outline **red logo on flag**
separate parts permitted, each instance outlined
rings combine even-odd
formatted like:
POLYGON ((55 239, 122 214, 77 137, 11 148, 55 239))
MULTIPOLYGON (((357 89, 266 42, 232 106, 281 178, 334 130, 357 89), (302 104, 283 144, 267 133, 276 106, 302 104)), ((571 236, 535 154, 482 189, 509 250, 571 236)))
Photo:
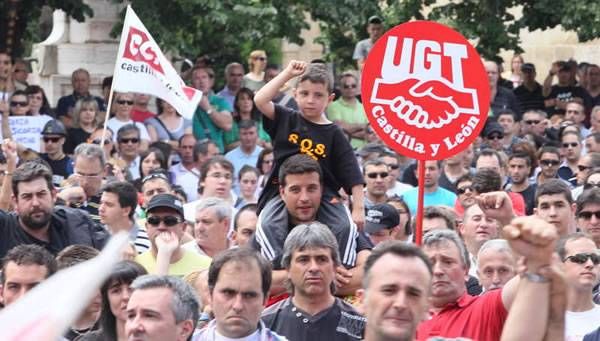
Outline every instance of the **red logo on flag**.
POLYGON ((362 90, 363 104, 371 125, 383 141, 399 153, 420 160, 440 160, 456 154, 473 142, 484 125, 488 114, 490 92, 487 75, 477 52, 461 34, 441 24, 424 21, 417 21, 396 26, 387 32, 376 42, 366 60, 362 75, 362 90))
POLYGON ((157 50, 159 48, 151 41, 146 33, 131 26, 130 28, 126 42, 123 57, 134 61, 147 63, 152 69, 164 75, 164 73, 158 57, 161 52, 157 50))

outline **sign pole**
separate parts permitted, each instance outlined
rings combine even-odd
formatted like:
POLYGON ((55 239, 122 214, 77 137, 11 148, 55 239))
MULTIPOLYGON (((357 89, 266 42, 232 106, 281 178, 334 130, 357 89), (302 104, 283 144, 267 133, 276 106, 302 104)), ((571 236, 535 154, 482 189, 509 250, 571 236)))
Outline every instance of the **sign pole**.
POLYGON ((424 188, 425 166, 425 160, 418 160, 418 171, 417 169, 418 177, 418 188, 417 207, 416 222, 415 241, 418 246, 422 245, 422 238, 423 236, 422 229, 424 205, 424 188))

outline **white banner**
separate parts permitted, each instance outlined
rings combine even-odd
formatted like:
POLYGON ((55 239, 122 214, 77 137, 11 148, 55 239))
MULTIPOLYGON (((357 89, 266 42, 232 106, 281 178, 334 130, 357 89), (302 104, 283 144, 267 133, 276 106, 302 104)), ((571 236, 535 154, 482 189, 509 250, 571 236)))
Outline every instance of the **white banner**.
MULTIPOLYGON (((44 126, 51 118, 47 116, 9 116, 9 125, 12 133, 13 141, 37 152, 40 152, 41 142, 41 132, 44 126)), ((4 138, 0 129, 0 139, 4 138)))
POLYGON ((159 47, 130 6, 128 5, 113 77, 113 87, 115 91, 144 93, 159 97, 170 104, 185 118, 192 119, 194 113, 202 96, 202 92, 186 85, 173 67, 163 54, 159 47))

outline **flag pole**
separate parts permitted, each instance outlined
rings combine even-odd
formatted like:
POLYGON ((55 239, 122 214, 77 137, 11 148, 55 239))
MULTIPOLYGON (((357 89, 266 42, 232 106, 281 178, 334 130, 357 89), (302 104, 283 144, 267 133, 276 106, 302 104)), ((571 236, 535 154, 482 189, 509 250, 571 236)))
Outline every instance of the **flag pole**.
MULTIPOLYGON (((117 71, 119 66, 117 62, 120 56, 123 54, 125 46, 124 35, 128 26, 128 20, 129 14, 131 10, 131 6, 127 5, 125 18, 122 31, 120 37, 120 41, 116 60, 113 72, 113 78, 111 84, 107 106, 106 112, 103 125, 102 137, 100 146, 103 150, 104 144, 104 137, 107 129, 108 121, 110 117, 111 109, 113 100, 114 92, 114 84, 116 84, 116 80, 118 73, 117 71)), ((117 132, 112 132, 113 136, 113 141, 116 137, 117 132)))

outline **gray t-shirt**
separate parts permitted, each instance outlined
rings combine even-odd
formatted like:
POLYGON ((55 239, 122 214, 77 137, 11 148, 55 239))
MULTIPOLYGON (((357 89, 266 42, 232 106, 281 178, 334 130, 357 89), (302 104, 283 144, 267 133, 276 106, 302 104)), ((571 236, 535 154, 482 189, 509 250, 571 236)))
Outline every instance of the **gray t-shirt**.
POLYGON ((373 46, 373 43, 370 38, 368 38, 360 41, 356 44, 355 49, 353 55, 353 59, 355 60, 366 59, 367 56, 373 46))

